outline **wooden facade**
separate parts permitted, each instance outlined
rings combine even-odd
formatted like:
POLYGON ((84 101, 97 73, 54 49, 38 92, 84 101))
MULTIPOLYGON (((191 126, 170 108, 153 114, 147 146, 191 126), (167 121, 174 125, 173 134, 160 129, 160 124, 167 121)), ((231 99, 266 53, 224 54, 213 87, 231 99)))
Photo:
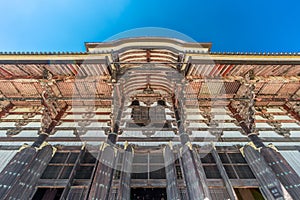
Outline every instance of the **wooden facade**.
POLYGON ((300 54, 224 53, 211 52, 211 43, 191 43, 175 39, 149 37, 145 38, 130 38, 104 43, 86 43, 86 52, 26 53, 0 52, 0 157, 3 163, 0 167, 0 199, 89 199, 93 200, 162 199, 175 200, 198 199, 297 199, 300 194, 300 137, 300 54))

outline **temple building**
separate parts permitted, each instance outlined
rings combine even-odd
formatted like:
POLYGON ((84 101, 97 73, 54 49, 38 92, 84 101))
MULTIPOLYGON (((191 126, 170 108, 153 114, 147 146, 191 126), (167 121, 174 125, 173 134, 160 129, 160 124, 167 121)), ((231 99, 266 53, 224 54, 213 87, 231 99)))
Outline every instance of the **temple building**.
POLYGON ((22 200, 26 199, 41 200, 130 200, 225 200, 229 199, 252 200, 269 200, 300 199, 300 53, 219 53, 211 51, 211 43, 198 43, 163 37, 135 37, 100 43, 85 43, 86 52, 51 52, 47 53, 25 52, 0 52, 0 199, 22 200))

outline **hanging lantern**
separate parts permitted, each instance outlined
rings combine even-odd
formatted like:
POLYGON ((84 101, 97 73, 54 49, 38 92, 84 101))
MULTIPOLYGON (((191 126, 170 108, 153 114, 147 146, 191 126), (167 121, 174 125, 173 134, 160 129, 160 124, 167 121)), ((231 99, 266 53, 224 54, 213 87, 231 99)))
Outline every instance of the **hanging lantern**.
POLYGON ((140 104, 139 100, 133 100, 130 106, 128 107, 139 106, 140 106, 140 104))

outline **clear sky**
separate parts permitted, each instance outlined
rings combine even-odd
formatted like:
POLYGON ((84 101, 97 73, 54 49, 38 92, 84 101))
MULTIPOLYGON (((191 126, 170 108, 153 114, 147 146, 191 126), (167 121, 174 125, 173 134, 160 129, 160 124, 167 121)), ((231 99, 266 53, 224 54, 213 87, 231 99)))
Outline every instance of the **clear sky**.
POLYGON ((275 0, 199 0, 192 1, 178 0, 59 0, 0 0, 0 51, 85 51, 84 42, 101 42, 118 33, 131 29, 143 27, 161 27, 175 30, 185 34, 199 42, 213 42, 212 51, 254 52, 300 52, 300 0, 279 1, 275 0))

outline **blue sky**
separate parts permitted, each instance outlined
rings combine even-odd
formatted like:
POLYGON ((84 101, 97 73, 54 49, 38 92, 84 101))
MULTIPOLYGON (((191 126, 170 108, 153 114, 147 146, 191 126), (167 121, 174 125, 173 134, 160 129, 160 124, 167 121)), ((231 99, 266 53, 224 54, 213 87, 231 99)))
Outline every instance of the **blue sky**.
POLYGON ((84 42, 100 42, 118 33, 131 29, 143 27, 161 27, 175 30, 185 34, 199 42, 213 42, 213 51, 254 52, 300 52, 300 1, 296 0, 277 1, 263 0, 240 1, 236 0, 197 0, 193 1, 175 0, 170 1, 158 0, 53 0, 0 0, 0 51, 85 51, 84 42))

